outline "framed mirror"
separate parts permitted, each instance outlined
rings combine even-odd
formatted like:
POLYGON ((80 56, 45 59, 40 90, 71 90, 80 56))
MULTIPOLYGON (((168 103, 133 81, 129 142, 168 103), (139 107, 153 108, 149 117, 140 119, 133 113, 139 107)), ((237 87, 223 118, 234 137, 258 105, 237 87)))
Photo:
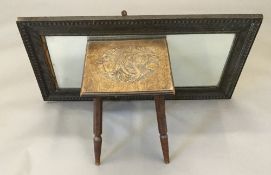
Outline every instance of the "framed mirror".
MULTIPOLYGON (((166 99, 227 99, 231 97, 243 67, 262 21, 262 15, 195 15, 183 16, 178 15, 176 16, 136 16, 114 17, 30 17, 18 18, 17 24, 23 40, 40 88, 44 100, 91 100, 91 98, 81 97, 79 93, 81 85, 86 46, 87 41, 106 40, 132 38, 143 38, 150 37, 165 36, 167 41, 176 95, 172 96, 168 95, 166 99)), ((109 100, 152 99, 149 96, 125 97, 108 97, 109 100)))

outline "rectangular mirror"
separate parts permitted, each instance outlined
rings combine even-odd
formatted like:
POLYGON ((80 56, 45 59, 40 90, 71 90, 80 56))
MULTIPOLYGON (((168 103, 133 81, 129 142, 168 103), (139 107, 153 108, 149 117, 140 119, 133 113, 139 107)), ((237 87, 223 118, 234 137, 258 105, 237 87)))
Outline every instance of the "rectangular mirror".
MULTIPOLYGON (((17 24, 36 77, 44 100, 52 101, 59 100, 92 100, 92 97, 80 97, 80 90, 82 78, 84 60, 87 41, 92 40, 121 39, 129 37, 134 38, 165 36, 167 41, 176 95, 168 95, 165 99, 230 99, 242 70, 261 24, 263 16, 258 14, 229 14, 227 15, 171 15, 149 16, 134 16, 78 17, 26 17, 18 18, 17 24)), ((147 96, 108 97, 109 100, 135 100, 152 99, 152 96, 147 96)))
MULTIPOLYGON (((174 83, 176 87, 212 86, 217 86, 219 82, 231 48, 235 34, 183 34, 179 35, 166 35, 170 57, 172 70, 173 72, 174 83)), ((80 88, 81 84, 86 45, 88 38, 87 36, 46 36, 46 41, 52 65, 56 78, 57 84, 59 88, 80 88)), ((134 38, 140 37, 138 36, 134 38)))

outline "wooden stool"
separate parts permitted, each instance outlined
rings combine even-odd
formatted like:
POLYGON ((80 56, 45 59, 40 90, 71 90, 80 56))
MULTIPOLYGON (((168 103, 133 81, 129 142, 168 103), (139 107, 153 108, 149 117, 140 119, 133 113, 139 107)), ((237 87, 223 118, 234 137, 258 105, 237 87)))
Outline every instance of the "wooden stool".
POLYGON ((130 95, 151 95, 154 97, 161 144, 165 163, 169 163, 169 154, 167 130, 165 110, 165 95, 175 93, 172 77, 166 39, 164 38, 159 38, 155 39, 141 39, 105 41, 88 41, 85 61, 81 91, 81 96, 89 96, 94 97, 94 110, 93 123, 94 141, 95 161, 96 165, 100 165, 100 161, 102 138, 102 107, 103 97, 111 96, 130 95))

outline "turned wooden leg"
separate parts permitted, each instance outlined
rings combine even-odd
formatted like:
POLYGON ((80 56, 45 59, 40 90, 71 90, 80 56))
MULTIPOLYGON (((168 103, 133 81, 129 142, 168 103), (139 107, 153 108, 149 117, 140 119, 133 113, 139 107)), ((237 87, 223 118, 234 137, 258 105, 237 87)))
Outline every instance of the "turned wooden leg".
POLYGON ((155 103, 157 116, 158 127, 160 135, 160 140, 163 153, 164 161, 165 163, 169 163, 169 150, 168 143, 167 126, 166 122, 165 107, 165 101, 164 96, 155 96, 154 99, 155 99, 155 103))
POLYGON ((93 118, 93 122, 94 142, 94 147, 95 159, 95 163, 96 165, 100 165, 100 157, 101 153, 102 137, 101 138, 102 130, 102 99, 101 97, 98 97, 94 98, 94 109, 93 118))

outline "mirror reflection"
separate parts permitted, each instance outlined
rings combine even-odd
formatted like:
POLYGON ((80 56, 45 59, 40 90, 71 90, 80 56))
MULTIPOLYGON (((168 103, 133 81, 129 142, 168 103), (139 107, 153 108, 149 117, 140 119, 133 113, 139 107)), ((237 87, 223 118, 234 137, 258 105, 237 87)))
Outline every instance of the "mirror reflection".
MULTIPOLYGON (((235 34, 180 34, 176 35, 166 35, 167 40, 174 82, 175 87, 208 86, 216 86, 219 82, 233 42, 235 34)), ((80 88, 82 78, 83 68, 86 46, 88 38, 87 36, 46 36, 46 41, 57 82, 59 88, 80 88)))

